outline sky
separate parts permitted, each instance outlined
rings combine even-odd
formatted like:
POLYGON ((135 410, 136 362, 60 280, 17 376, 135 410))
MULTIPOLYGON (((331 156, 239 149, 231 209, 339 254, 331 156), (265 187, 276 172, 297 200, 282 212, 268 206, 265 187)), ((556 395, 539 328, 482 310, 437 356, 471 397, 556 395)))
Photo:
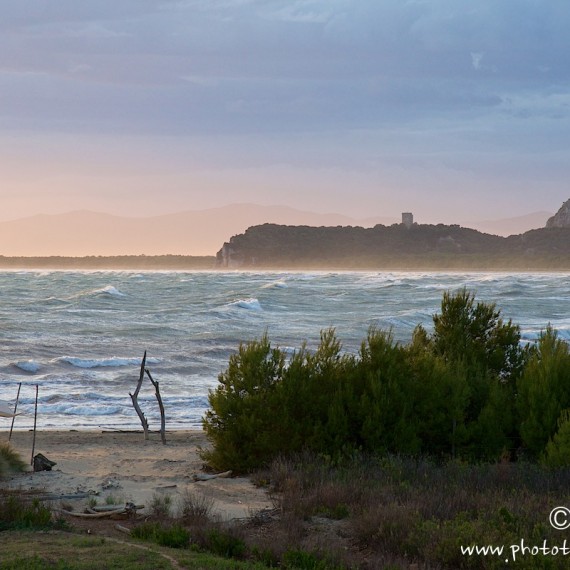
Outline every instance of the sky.
POLYGON ((570 4, 565 0, 243 0, 0 0, 0 221, 41 213, 53 214, 82 209, 129 216, 143 216, 209 208, 234 203, 280 204, 318 212, 338 212, 355 217, 388 216, 411 210, 417 220, 431 223, 504 218, 541 210, 555 212, 570 195, 570 4))

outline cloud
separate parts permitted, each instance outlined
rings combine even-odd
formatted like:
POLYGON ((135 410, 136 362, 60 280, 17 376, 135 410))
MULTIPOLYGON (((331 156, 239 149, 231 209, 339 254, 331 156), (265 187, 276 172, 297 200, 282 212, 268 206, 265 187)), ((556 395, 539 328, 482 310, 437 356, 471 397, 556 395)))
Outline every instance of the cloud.
POLYGON ((484 54, 481 52, 471 52, 471 56, 473 68, 476 70, 480 70, 481 68, 481 61, 483 58, 484 54))
POLYGON ((171 137, 180 141, 198 141, 193 149, 212 169, 229 163, 246 168, 268 167, 281 161, 301 169, 324 168, 332 164, 353 171, 411 162, 440 171, 466 172, 470 158, 475 172, 497 171, 496 156, 535 156, 548 163, 554 149, 568 147, 567 122, 569 117, 570 67, 563 55, 570 52, 570 13, 566 0, 543 3, 532 0, 358 0, 90 0, 28 1, 6 0, 0 22, 0 137, 9 133, 64 133, 82 138, 91 136, 151 138, 171 137), (208 147, 207 156, 195 150, 208 147))

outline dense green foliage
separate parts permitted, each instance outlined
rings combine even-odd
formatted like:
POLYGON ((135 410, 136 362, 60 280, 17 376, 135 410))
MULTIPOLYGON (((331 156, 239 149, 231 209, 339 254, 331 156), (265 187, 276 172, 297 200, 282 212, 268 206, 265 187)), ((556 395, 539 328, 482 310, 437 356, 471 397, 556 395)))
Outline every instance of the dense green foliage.
POLYGON ((389 226, 378 225, 372 228, 352 227, 319 227, 264 224, 248 228, 243 234, 235 235, 216 256, 218 265, 236 267, 342 268, 347 269, 367 268, 422 269, 450 268, 493 269, 570 269, 570 228, 544 228, 506 237, 492 235, 456 225, 414 225, 409 228, 400 223, 389 226))
POLYGON ((570 427, 566 410, 570 408, 570 356, 567 345, 548 327, 534 348, 521 347, 519 327, 503 320, 495 305, 475 301, 474 295, 465 290, 444 294, 440 313, 433 316, 433 333, 418 326, 409 345, 397 344, 390 333, 371 328, 357 355, 344 354, 333 329, 322 332, 319 347, 311 352, 304 345, 290 359, 264 336, 261 340, 241 345, 238 352, 230 358, 228 369, 220 375, 218 388, 209 394, 210 408, 202 422, 214 447, 202 454, 214 468, 247 471, 266 464, 276 456, 306 449, 338 460, 355 452, 427 454, 443 459, 455 457, 473 461, 492 461, 504 458, 514 459, 522 452, 555 465, 568 463, 570 456, 570 427))
MULTIPOLYGON (((555 464, 560 462, 553 459, 554 447, 558 448, 555 455, 562 458, 562 447, 569 445, 568 439, 567 412, 570 408, 570 353, 568 345, 557 337, 557 333, 549 326, 541 336, 536 347, 531 348, 531 355, 520 379, 517 404, 521 421, 520 432, 525 448, 534 459, 542 456, 549 441, 554 437, 554 441, 547 454, 555 464), (559 429, 559 435, 555 437, 559 429)), ((565 455, 570 456, 570 450, 566 449, 565 455)))

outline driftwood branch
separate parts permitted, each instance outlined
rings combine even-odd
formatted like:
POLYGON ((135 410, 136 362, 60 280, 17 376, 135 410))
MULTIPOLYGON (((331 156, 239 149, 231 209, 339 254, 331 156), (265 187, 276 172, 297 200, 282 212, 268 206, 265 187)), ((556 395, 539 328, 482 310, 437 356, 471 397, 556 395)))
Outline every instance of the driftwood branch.
POLYGON ((191 476, 194 481, 206 481, 218 478, 230 478, 232 474, 232 470, 224 472, 215 474, 210 474, 198 473, 191 476))
POLYGON ((138 403, 138 395, 140 391, 144 378, 146 358, 146 350, 141 363, 139 379, 134 394, 129 393, 134 407, 141 422, 144 432, 144 436, 145 440, 149 440, 148 429, 148 422, 143 413, 138 403))
POLYGON ((112 511, 103 512, 97 513, 77 513, 63 509, 60 509, 59 512, 67 515, 76 517, 81 518, 87 518, 92 519, 110 517, 114 515, 125 514, 125 508, 120 508, 112 511))
POLYGON ((165 412, 164 407, 159 388, 159 383, 153 379, 149 369, 145 368, 145 371, 149 379, 153 385, 155 389, 156 398, 158 403, 161 417, 161 426, 160 431, 162 443, 166 445, 165 426, 165 412))
POLYGON ((53 501, 75 499, 89 498, 99 493, 93 492, 80 492, 82 493, 66 494, 49 494, 31 495, 31 498, 41 501, 53 501))
POLYGON ((9 435, 8 441, 10 442, 11 440, 14 424, 16 415, 18 416, 17 411, 22 383, 20 381, 19 385, 16 398, 12 420, 9 435))
POLYGON ((33 433, 32 449, 31 456, 31 460, 30 464, 33 465, 34 463, 34 457, 36 437, 37 414, 38 402, 38 395, 39 387, 40 386, 36 385, 35 404, 34 418, 33 433))
MULTIPOLYGON (((97 505, 87 510, 90 512, 98 513, 114 511, 120 508, 115 505, 105 505, 97 506, 97 505)), ((131 503, 127 503, 122 509, 124 510, 128 509, 133 510, 140 510, 144 508, 144 505, 135 505, 131 503)))
POLYGON ((81 518, 94 519, 110 517, 121 515, 126 515, 130 517, 136 515, 138 510, 144 509, 144 505, 136 505, 130 502, 121 507, 111 506, 111 510, 100 507, 96 507, 93 509, 87 509, 88 513, 82 512, 84 513, 74 512, 63 509, 59 509, 59 512, 71 516, 81 518))

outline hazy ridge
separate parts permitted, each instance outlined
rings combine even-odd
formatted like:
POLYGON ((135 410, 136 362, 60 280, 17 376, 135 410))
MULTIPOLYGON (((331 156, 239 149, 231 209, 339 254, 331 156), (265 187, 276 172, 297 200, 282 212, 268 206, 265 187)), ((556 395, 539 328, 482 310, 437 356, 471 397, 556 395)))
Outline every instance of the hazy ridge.
POLYGON ((250 227, 246 232, 232 237, 217 254, 218 265, 223 268, 264 269, 327 269, 440 270, 445 269, 468 270, 570 270, 570 227, 542 228, 507 237, 488 234, 455 225, 412 225, 396 224, 388 227, 380 225, 373 228, 288 226, 272 224, 250 227))
MULTIPOLYGON (((212 256, 231 236, 242 233, 249 227, 266 223, 300 226, 351 226, 372 227, 377 224, 389 225, 401 221, 393 216, 380 216, 358 219, 335 213, 321 214, 283 206, 262 206, 254 204, 233 204, 224 207, 143 218, 137 218, 86 211, 77 211, 54 215, 37 215, 17 220, 0 222, 0 255, 34 257, 57 256, 67 257, 98 256, 157 256, 171 255, 212 256)), ((533 228, 543 226, 550 213, 546 212, 538 212, 525 216, 485 222, 465 222, 461 225, 500 235, 518 234, 533 228)))

